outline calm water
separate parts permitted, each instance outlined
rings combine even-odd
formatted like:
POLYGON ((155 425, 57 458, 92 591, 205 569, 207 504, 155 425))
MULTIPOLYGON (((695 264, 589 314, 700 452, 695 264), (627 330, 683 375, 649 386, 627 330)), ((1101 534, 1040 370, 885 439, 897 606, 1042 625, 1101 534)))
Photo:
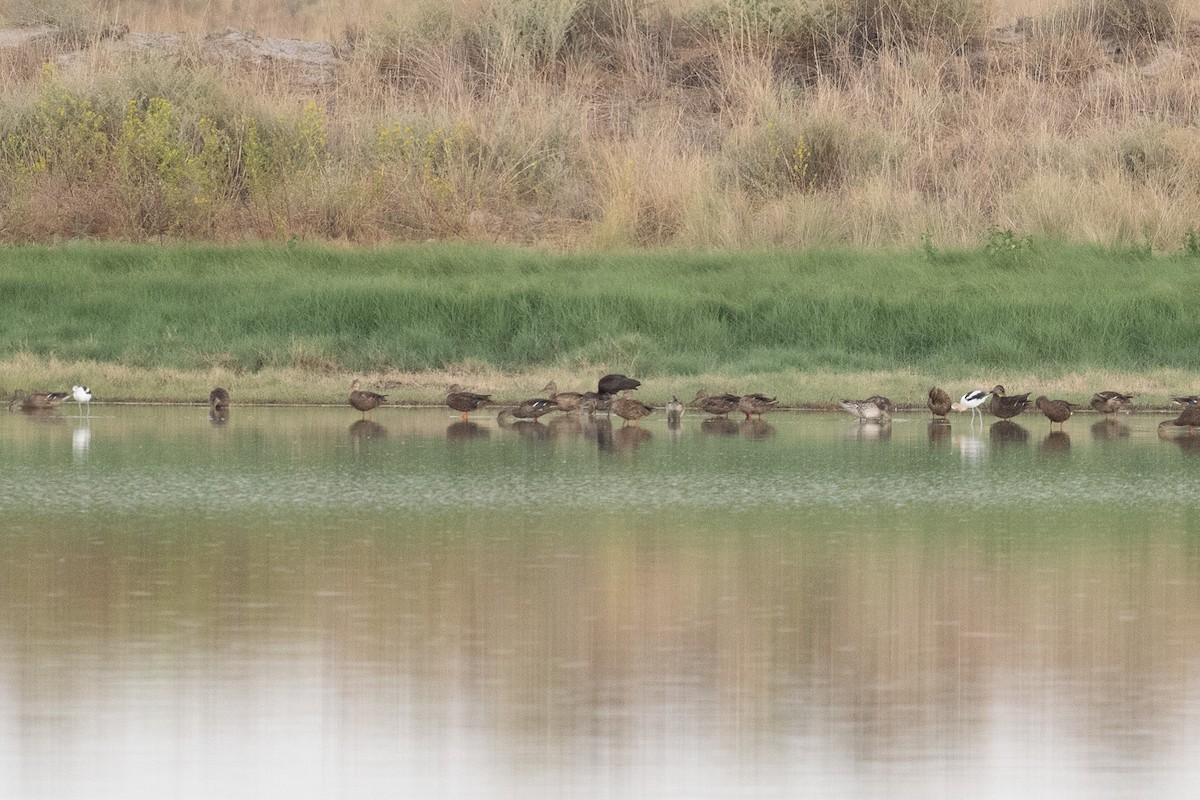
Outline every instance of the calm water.
POLYGON ((841 415, 776 413, 763 425, 709 423, 690 415, 673 431, 659 413, 640 431, 562 420, 500 428, 491 414, 465 426, 447 412, 380 409, 369 424, 348 408, 235 408, 225 425, 210 424, 205 409, 94 406, 91 421, 0 413, 0 798, 663 798, 1196 797, 1200 786, 1200 438, 1161 442, 1154 428, 1163 415, 1133 415, 1112 426, 1082 414, 1053 436, 1040 416, 971 431, 965 416, 940 429, 919 413, 881 430, 841 415))

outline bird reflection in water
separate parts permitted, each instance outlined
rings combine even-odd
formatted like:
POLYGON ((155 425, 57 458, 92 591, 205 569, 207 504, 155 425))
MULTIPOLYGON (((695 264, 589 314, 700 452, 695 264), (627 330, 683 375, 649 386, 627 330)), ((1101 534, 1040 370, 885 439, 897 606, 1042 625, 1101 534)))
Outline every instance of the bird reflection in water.
POLYGON ((613 432, 613 439, 614 449, 618 451, 630 451, 635 449, 651 439, 652 435, 650 431, 639 426, 622 426, 613 432))
POLYGON ((583 435, 583 424, 578 414, 571 413, 560 415, 550 420, 547 426, 551 435, 555 438, 575 438, 583 435))
POLYGON ((700 428, 702 434, 722 436, 738 436, 738 428, 736 423, 724 417, 712 417, 702 420, 700 428))
POLYGON ((749 440, 759 440, 769 438, 775 435, 775 429, 771 424, 759 419, 746 420, 738 424, 738 431, 740 435, 749 440))
POLYGON ((541 442, 548 441, 551 437, 551 431, 549 427, 535 420, 517 420, 507 425, 507 428, 515 432, 522 438, 530 441, 541 442))
POLYGON ((890 421, 885 422, 863 419, 858 424, 847 430, 846 435, 847 440, 889 442, 892 434, 892 425, 890 421))
POLYGON ((999 445, 1027 444, 1029 440, 1029 431, 1022 426, 1007 420, 1002 420, 991 425, 989 429, 989 439, 992 444, 999 445))
POLYGON ((928 440, 931 445, 941 446, 948 445, 951 441, 952 427, 950 423, 943 418, 937 418, 928 423, 928 440))
POLYGON ((72 449, 75 460, 79 462, 86 460, 90 447, 91 432, 90 426, 85 424, 75 428, 73 432, 72 443, 72 449))
POLYGON ((378 440, 387 438, 387 429, 380 424, 372 420, 364 419, 360 419, 349 426, 349 432, 356 449, 365 441, 378 440))
POLYGON ((455 442, 486 438, 490 435, 490 431, 478 423, 459 420, 447 426, 445 434, 448 441, 455 442))
POLYGON ((667 415, 667 436, 672 439, 678 439, 682 437, 684 432, 682 420, 682 416, 677 414, 673 415, 667 415))
POLYGON ((1176 444, 1184 454, 1191 456, 1200 455, 1200 436, 1182 435, 1184 436, 1173 436, 1161 437, 1176 444))
POLYGON ((210 422, 214 425, 222 425, 228 423, 230 416, 230 411, 227 405, 222 407, 210 407, 208 415, 210 422))
POLYGON ((1130 428, 1126 425, 1112 418, 1106 418, 1091 425, 1091 433, 1094 440, 1101 441, 1113 441, 1125 439, 1130 436, 1130 428))
POLYGON ((1062 431, 1052 431, 1042 440, 1038 447, 1038 455, 1048 455, 1068 453, 1071 447, 1070 436, 1062 431))
POLYGON ((612 420, 607 417, 587 417, 581 420, 582 433, 585 440, 595 442, 598 449, 603 452, 608 452, 614 449, 612 420))

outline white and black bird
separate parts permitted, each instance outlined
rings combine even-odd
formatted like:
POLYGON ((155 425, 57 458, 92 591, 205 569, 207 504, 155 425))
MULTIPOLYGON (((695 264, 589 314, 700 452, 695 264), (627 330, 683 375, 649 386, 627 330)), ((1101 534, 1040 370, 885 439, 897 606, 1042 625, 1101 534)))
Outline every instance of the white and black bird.
POLYGON ((83 417, 83 406, 87 404, 87 414, 90 418, 90 401, 93 395, 90 389, 86 386, 74 385, 72 391, 72 398, 76 401, 79 408, 79 416, 83 417))
POLYGON ((952 405, 952 409, 960 412, 968 410, 972 411, 972 423, 977 412, 982 423, 982 413, 979 408, 988 398, 992 392, 978 389, 970 391, 963 395, 961 399, 952 405))

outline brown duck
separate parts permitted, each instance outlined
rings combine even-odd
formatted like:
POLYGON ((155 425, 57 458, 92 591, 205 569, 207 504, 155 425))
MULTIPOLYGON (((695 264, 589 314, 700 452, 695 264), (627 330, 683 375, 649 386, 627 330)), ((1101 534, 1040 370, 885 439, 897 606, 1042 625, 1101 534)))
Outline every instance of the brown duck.
POLYGON ((988 409, 991 414, 1001 419, 1011 419, 1024 411, 1029 404, 1029 393, 1010 396, 1006 396, 1005 389, 1002 385, 997 385, 992 388, 988 409))
POLYGON ((1184 409, 1176 419, 1170 420, 1165 420, 1159 424, 1159 432, 1162 433, 1167 426, 1188 427, 1189 431, 1189 435, 1194 433, 1196 427, 1200 427, 1200 404, 1190 403, 1185 405, 1184 409))
POLYGON ((557 402, 551 399, 543 398, 532 398, 524 401, 516 407, 506 412, 518 419, 528 419, 535 420, 551 412, 559 409, 557 402))
POLYGON ((22 393, 18 392, 12 399, 9 406, 10 410, 33 411, 42 411, 56 408, 71 396, 71 392, 52 392, 34 391, 36 392, 22 393))
POLYGON ((351 390, 348 400, 349 405, 355 409, 363 412, 364 418, 368 413, 386 402, 386 395, 378 394, 374 392, 367 391, 359 389, 360 383, 358 379, 352 380, 351 390))
POLYGON ((1090 407, 1099 413, 1106 415, 1110 415, 1120 411, 1131 412, 1133 395, 1127 395, 1112 391, 1102 391, 1094 394, 1089 403, 1090 407))
POLYGON ((446 405, 453 410, 460 412, 461 420, 465 423, 468 419, 468 412, 481 408, 491 403, 491 395, 478 394, 465 391, 459 384, 454 384, 449 387, 449 392, 446 397, 446 405))
POLYGON ((216 387, 210 393, 208 398, 209 402, 210 411, 214 412, 228 408, 230 401, 230 395, 228 391, 221 387, 216 387))
POLYGON ((580 409, 580 402, 583 397, 583 393, 573 392, 558 392, 556 382, 550 381, 542 390, 549 393, 549 398, 557 402, 559 410, 566 411, 576 411, 580 409))
POLYGON ((730 394, 710 395, 700 389, 691 403, 697 406, 706 413, 716 416, 724 417, 738 408, 741 397, 730 394))
POLYGON ((652 407, 625 394, 612 400, 611 409, 613 413, 625 420, 627 425, 630 420, 634 422, 635 426, 639 426, 639 420, 653 412, 652 407))
POLYGON ((1060 430, 1065 422, 1079 405, 1063 400, 1052 400, 1041 394, 1035 401, 1036 407, 1050 420, 1051 430, 1054 423, 1060 424, 1060 430))
POLYGON ((946 391, 938 387, 934 387, 929 390, 927 405, 932 414, 936 417, 946 418, 952 407, 952 402, 951 398, 946 391))
POLYGON ((764 412, 772 410, 777 406, 778 402, 777 398, 773 397, 769 397, 760 393, 743 394, 738 400, 738 408, 745 416, 746 421, 751 420, 752 415, 757 415, 761 420, 761 416, 764 412))

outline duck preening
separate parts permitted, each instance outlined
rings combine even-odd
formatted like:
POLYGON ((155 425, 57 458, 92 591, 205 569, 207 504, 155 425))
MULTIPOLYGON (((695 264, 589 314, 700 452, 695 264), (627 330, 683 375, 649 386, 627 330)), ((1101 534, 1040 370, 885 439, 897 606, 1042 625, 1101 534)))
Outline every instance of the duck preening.
POLYGON ((1075 409, 1080 405, 1063 400, 1052 400, 1041 394, 1035 402, 1036 407, 1049 419, 1051 428, 1056 423, 1060 424, 1060 430, 1067 419, 1069 419, 1075 409))
POLYGON ((991 398, 988 408, 989 413, 1001 419, 1011 419, 1024 411, 1029 404, 1029 393, 1007 396, 1004 386, 997 384, 991 391, 991 398))
POLYGON ((738 408, 740 397, 736 395, 728 394, 710 395, 703 390, 699 390, 692 402, 704 412, 716 416, 726 417, 731 412, 738 408))
POLYGON ((463 422, 468 421, 468 412, 477 410, 491 403, 491 395, 479 394, 465 391, 459 384, 453 384, 449 388, 446 398, 446 405, 453 410, 458 411, 463 422))
POLYGON ((230 395, 228 391, 221 387, 216 387, 210 393, 208 398, 210 410, 215 411, 227 408, 230 403, 230 395))
POLYGON ((854 415, 861 421, 885 421, 890 420, 890 414, 894 409, 894 405, 890 399, 883 396, 875 395, 863 400, 842 400, 839 404, 842 409, 854 415))
POLYGON ((580 409, 580 403, 584 395, 578 392, 559 392, 555 381, 550 381, 542 390, 549 393, 549 399, 555 400, 558 404, 559 410, 565 411, 576 411, 580 409))
POLYGON ((632 420, 637 427, 641 418, 648 415, 653 411, 652 407, 627 395, 623 395, 612 400, 611 408, 613 413, 625 420, 625 424, 632 420))
POLYGON ((1114 391, 1101 391, 1094 394, 1089 403, 1091 408, 1101 414, 1110 415, 1120 412, 1131 413, 1133 406, 1133 395, 1122 394, 1114 391))
POLYGON ((927 405, 933 416, 945 419, 952 408, 952 400, 948 393, 943 389, 936 387, 932 387, 929 391, 927 405))
POLYGON ((360 381, 356 379, 352 381, 350 394, 348 400, 349 405, 355 409, 363 413, 363 419, 370 412, 386 402, 386 395, 360 389, 360 381))

